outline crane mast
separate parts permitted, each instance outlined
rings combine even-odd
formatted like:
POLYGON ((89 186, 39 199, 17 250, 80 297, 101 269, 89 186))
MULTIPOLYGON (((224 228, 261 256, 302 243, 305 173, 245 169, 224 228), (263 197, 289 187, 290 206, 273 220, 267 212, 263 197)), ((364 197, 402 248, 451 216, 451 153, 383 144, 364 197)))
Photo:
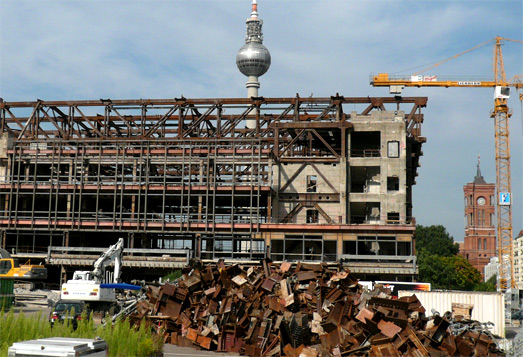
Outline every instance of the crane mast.
POLYGON ((506 99, 496 99, 492 117, 494 118, 495 130, 496 170, 496 187, 498 204, 497 207, 497 226, 498 248, 499 274, 499 288, 504 291, 509 287, 514 288, 515 284, 513 264, 513 247, 512 224, 511 195, 510 145, 509 138, 509 122, 510 114, 506 103, 506 99))
MULTIPOLYGON (((511 115, 507 103, 510 93, 510 87, 517 89, 523 88, 523 82, 520 75, 515 76, 513 80, 507 82, 501 47, 503 40, 522 43, 523 41, 507 39, 498 36, 473 48, 439 62, 432 66, 409 77, 392 77, 385 73, 380 73, 376 75, 371 75, 371 86, 388 86, 391 94, 400 94, 404 87, 489 87, 494 88, 494 108, 490 116, 494 118, 495 134, 495 140, 497 220, 497 247, 499 266, 499 288, 503 291, 509 288, 515 288, 513 261, 513 247, 512 224, 510 150, 509 127, 509 119, 511 115), (469 52, 493 41, 494 39, 493 58, 494 81, 452 79, 444 80, 435 76, 424 76, 420 74, 445 62, 469 52)), ((523 101, 523 94, 519 98, 523 101)))
POLYGON ((499 276, 499 287, 503 292, 508 288, 515 288, 513 260, 512 210, 511 207, 511 179, 510 156, 509 123, 510 114, 507 103, 508 95, 504 95, 496 90, 503 84, 507 83, 504 66, 501 45, 502 38, 496 36, 494 48, 493 61, 494 78, 497 84, 494 98, 495 104, 492 116, 494 118, 495 132, 496 187, 498 204, 497 207, 497 226, 498 248, 499 276))

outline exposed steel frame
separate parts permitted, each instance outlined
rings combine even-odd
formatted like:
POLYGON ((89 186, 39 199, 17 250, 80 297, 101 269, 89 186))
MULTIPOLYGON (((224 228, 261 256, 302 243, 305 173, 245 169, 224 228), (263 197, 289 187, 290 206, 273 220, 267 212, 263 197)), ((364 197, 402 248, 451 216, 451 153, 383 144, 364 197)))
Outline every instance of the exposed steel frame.
MULTIPOLYGON (((0 182, 1 205, 0 228, 5 232, 23 231, 62 232, 67 235, 80 231, 125 232, 130 235, 172 233, 198 240, 195 245, 215 256, 212 241, 206 249, 204 240, 221 239, 231 236, 251 242, 255 233, 266 231, 352 231, 375 229, 327 219, 328 225, 284 224, 285 217, 275 217, 271 211, 272 182, 271 165, 281 162, 300 162, 313 166, 318 162, 339 162, 347 159, 347 133, 351 130, 350 112, 360 108, 360 115, 367 115, 376 110, 404 110, 407 114, 404 122, 410 139, 421 143, 422 108, 426 105, 427 97, 347 98, 337 95, 324 98, 282 98, 176 99, 69 101, 0 102, 0 136, 9 142, 3 161, 6 171, 0 182), (257 121, 253 130, 245 127, 246 118, 257 121)), ((322 199, 310 193, 301 198, 307 205, 317 205, 322 199)), ((412 226, 376 227, 390 231, 412 231, 412 226)), ((333 196, 340 193, 333 189, 333 196)))

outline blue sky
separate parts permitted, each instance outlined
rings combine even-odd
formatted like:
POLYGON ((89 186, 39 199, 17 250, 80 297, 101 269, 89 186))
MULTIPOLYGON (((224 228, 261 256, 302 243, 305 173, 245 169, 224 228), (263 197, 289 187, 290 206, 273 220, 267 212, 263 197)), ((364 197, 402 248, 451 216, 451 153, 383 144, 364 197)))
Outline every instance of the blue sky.
MULTIPOLYGON (((244 42, 245 20, 250 14, 250 0, 224 1, 18 1, 1 0, 0 5, 0 97, 7 101, 32 100, 164 98, 184 97, 242 97, 246 96, 245 79, 235 67, 235 55, 244 42)), ((272 67, 261 79, 260 94, 267 97, 291 97, 298 93, 303 96, 329 96, 338 93, 347 96, 388 96, 387 88, 374 88, 369 85, 369 73, 385 72, 408 75, 437 61, 457 54, 499 35, 506 38, 523 40, 523 3, 519 1, 324 1, 259 0, 259 13, 264 22, 264 42, 272 56, 272 67)), ((443 224, 457 241, 462 241, 464 233, 463 202, 463 185, 472 180, 476 171, 477 154, 481 154, 481 170, 487 182, 495 182, 494 125, 489 113, 493 109, 492 89, 473 89, 407 88, 404 96, 429 96, 422 132, 427 138, 413 197, 414 214, 419 224, 443 224)), ((514 235, 523 229, 522 206, 523 175, 522 122, 521 104, 514 94, 509 102, 513 115, 510 123, 514 235)), ((492 46, 488 45, 426 73, 475 77, 492 77, 492 46)), ((523 73, 523 49, 521 44, 507 42, 503 47, 507 77, 523 73)))

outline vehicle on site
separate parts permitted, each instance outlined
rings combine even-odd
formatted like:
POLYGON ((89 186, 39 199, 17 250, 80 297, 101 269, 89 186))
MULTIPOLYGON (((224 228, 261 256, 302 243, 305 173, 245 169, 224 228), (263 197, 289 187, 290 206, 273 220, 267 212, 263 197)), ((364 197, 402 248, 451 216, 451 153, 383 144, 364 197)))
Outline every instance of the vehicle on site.
POLYGON ((82 319, 82 313, 88 320, 89 316, 88 306, 84 301, 66 300, 60 300, 55 303, 52 309, 49 316, 49 321, 52 327, 57 321, 62 323, 69 320, 72 327, 76 330, 78 325, 78 321, 82 319))
POLYGON ((0 248, 0 279, 12 279, 30 281, 40 280, 41 281, 47 279, 47 270, 44 265, 39 265, 31 264, 29 259, 25 264, 20 265, 17 259, 12 257, 8 251, 4 249, 0 248))
POLYGON ((72 279, 63 284, 61 290, 61 299, 76 301, 81 301, 87 303, 92 310, 113 314, 118 310, 115 288, 120 281, 123 251, 123 238, 120 238, 117 243, 113 245, 96 260, 93 266, 95 268, 91 271, 74 271, 72 279), (112 278, 107 278, 106 269, 114 260, 114 271, 112 278))

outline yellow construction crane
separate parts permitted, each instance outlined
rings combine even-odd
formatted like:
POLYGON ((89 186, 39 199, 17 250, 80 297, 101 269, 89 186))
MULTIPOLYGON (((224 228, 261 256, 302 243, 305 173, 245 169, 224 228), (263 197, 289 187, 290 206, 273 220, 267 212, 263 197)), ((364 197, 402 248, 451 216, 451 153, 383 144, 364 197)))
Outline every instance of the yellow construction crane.
MULTIPOLYGON (((519 90, 523 88, 523 75, 518 75, 507 81, 504 66, 501 46, 504 41, 509 41, 523 43, 523 41, 507 39, 500 36, 490 40, 454 56, 450 57, 408 77, 390 76, 386 73, 381 73, 377 75, 371 75, 371 84, 375 87, 389 87, 390 94, 401 94, 403 87, 489 87, 494 88, 494 108, 491 114, 495 124, 496 176, 497 204, 497 235, 500 290, 505 291, 508 287, 515 288, 513 262, 513 252, 511 194, 510 150, 509 129, 509 119, 511 115, 507 105, 511 87, 519 90), (492 42, 494 43, 493 60, 494 79, 490 81, 452 78, 447 80, 437 76, 423 75, 421 74, 446 62, 492 42)), ((523 93, 518 97, 523 101, 523 93)))

